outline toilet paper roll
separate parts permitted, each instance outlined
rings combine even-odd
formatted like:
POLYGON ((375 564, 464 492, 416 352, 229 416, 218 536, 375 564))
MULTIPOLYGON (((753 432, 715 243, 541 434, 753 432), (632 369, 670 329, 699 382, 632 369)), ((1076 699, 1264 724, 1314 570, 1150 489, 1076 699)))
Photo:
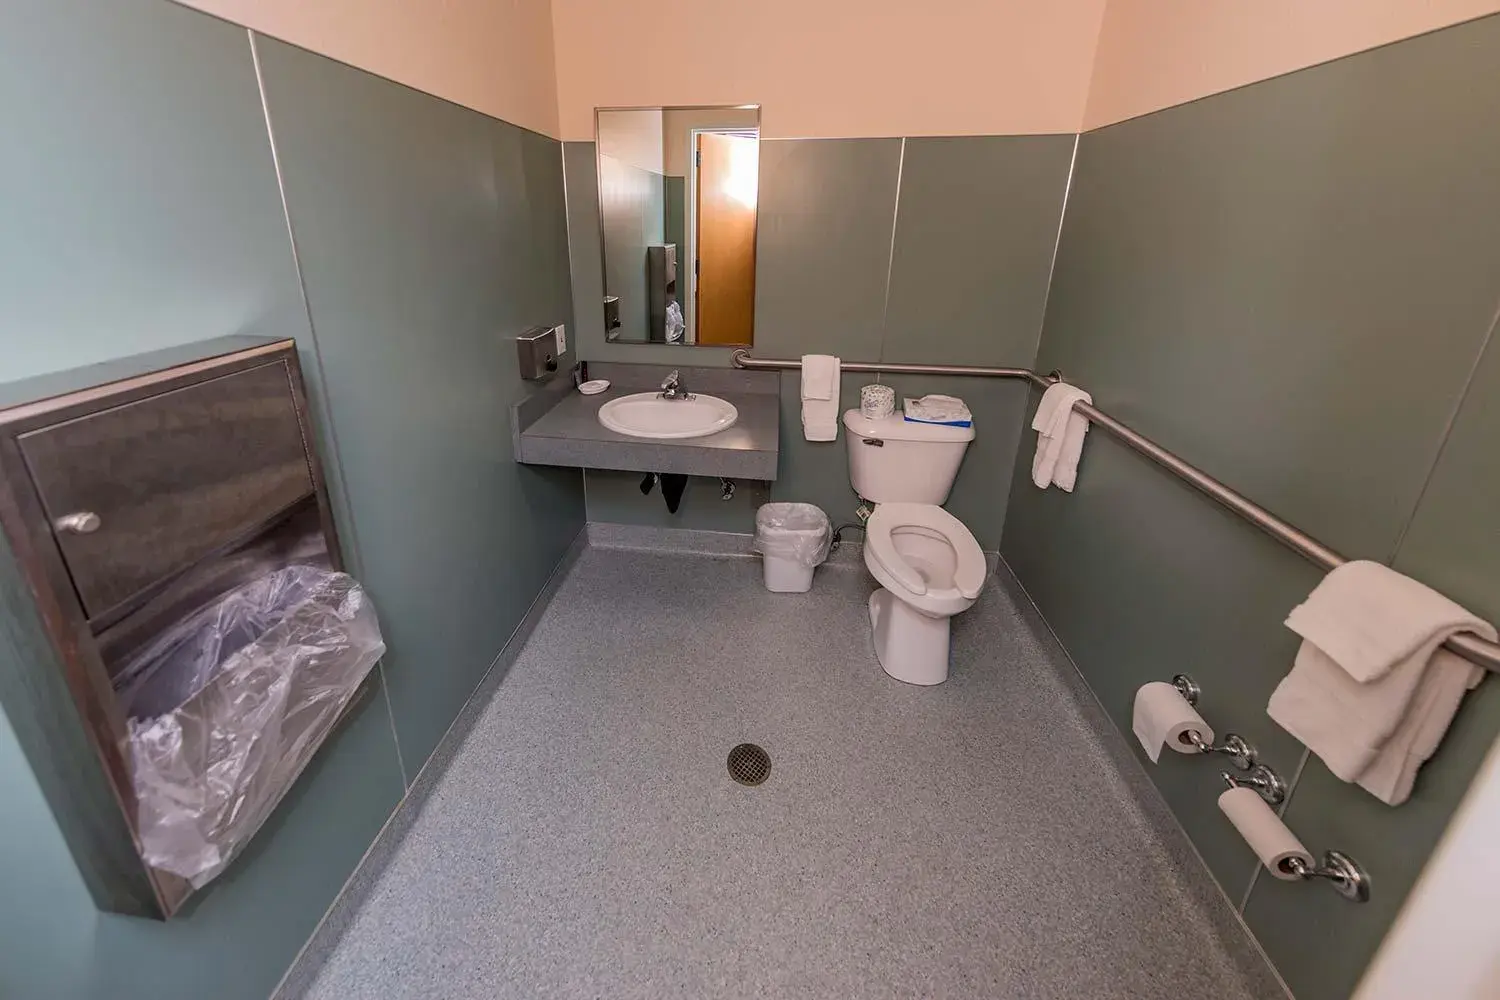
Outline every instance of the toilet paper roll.
POLYGON ((1300 878, 1284 865, 1289 859, 1298 858, 1309 867, 1313 867, 1311 855, 1292 832, 1255 790, 1247 787, 1236 787, 1225 791, 1218 799, 1219 807, 1252 849, 1269 872, 1279 879, 1293 881, 1300 878))
POLYGON ((872 384, 861 387, 861 414, 868 419, 877 420, 893 415, 895 403, 894 389, 890 386, 878 384, 872 384))
POLYGON ((1165 682, 1151 682, 1141 687, 1136 694, 1133 712, 1133 731, 1152 762, 1158 762, 1163 744, 1180 753, 1198 753, 1197 749, 1184 737, 1189 730, 1197 732, 1203 741, 1211 743, 1214 738, 1213 731, 1173 685, 1165 682))

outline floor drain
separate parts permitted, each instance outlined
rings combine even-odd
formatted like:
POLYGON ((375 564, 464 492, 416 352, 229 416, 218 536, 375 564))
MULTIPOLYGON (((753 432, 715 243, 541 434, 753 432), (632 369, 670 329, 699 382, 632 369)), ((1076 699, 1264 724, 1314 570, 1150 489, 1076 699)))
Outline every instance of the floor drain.
POLYGON ((732 779, 740 784, 752 786, 763 783, 769 775, 771 767, 769 755, 763 748, 754 744, 746 743, 735 746, 729 753, 727 761, 728 770, 732 779))

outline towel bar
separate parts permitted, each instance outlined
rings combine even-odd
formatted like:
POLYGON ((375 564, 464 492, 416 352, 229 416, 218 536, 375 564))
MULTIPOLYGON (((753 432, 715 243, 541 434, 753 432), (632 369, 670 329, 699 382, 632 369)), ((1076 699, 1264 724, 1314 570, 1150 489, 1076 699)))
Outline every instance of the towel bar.
MULTIPOLYGON (((1074 409, 1095 425, 1322 568, 1331 570, 1347 561, 1343 556, 1139 433, 1091 405, 1079 403, 1074 409)), ((1059 379, 1026 368, 841 362, 843 371, 879 373, 963 376, 1021 379, 1043 389, 1059 379)), ((1445 645, 1449 650, 1490 671, 1500 672, 1500 645, 1468 634, 1450 636, 1445 645)), ((739 349, 732 354, 732 363, 737 368, 763 370, 793 370, 801 368, 801 360, 752 358, 747 350, 739 349)))

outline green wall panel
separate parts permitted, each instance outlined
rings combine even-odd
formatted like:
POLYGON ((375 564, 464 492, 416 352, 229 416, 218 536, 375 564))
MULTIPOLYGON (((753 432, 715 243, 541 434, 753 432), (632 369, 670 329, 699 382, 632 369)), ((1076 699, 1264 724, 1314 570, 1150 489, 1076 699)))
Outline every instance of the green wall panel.
MULTIPOLYGON (((780 397, 781 438, 777 480, 771 485, 773 500, 812 503, 824 509, 835 526, 854 521, 857 500, 849 480, 846 431, 840 423, 838 440, 831 442, 809 442, 803 437, 801 423, 800 374, 794 371, 782 374, 780 397)), ((873 375, 841 373, 840 389, 842 407, 846 409, 857 406, 860 386, 876 380, 873 375)))
POLYGON ((691 262, 688 257, 687 230, 687 177, 665 175, 664 180, 664 242, 676 245, 679 269, 678 292, 678 301, 685 306, 687 277, 691 272, 691 262))
MULTIPOLYGON (((0 180, 10 197, 0 237, 0 289, 8 331, 0 378, 8 380, 231 333, 296 336, 311 372, 315 362, 245 30, 172 4, 145 0, 106 4, 49 0, 10 4, 0 38, 0 101, 8 139, 0 180)), ((97 912, 7 722, 0 717, 0 794, 7 806, 0 837, 0 996, 166 1000, 204 996, 257 1000, 269 994, 403 793, 402 776, 379 682, 322 751, 243 856, 169 924, 97 912)))
POLYGON ((907 138, 902 156, 898 213, 880 360, 933 364, 1028 365, 1035 356, 1075 141, 1070 135, 907 138))
POLYGON ((606 288, 609 294, 619 297, 621 325, 616 335, 628 342, 644 342, 650 339, 649 320, 647 247, 664 241, 665 209, 665 177, 612 157, 605 157, 600 183, 602 229, 605 245, 606 288))
MULTIPOLYGON (((976 436, 967 451, 945 508, 964 523, 986 551, 999 550, 1011 479, 1009 471, 1014 465, 1021 424, 1027 417, 1027 389, 1017 381, 917 375, 884 375, 880 380, 896 389, 898 408, 903 398, 938 393, 964 398, 974 417, 976 436)), ((858 388, 848 398, 858 406, 858 388)), ((857 380, 862 385, 872 380, 867 376, 857 380)))
MULTIPOLYGON (((1029 477, 1036 434, 1027 430, 1020 448, 1001 552, 1059 636, 1108 713, 1129 740, 1134 693, 1143 684, 1187 672, 1205 691, 1200 710, 1218 733, 1237 732, 1259 748, 1262 759, 1290 781, 1304 748, 1265 716, 1264 705, 1295 654, 1296 637, 1280 623, 1320 578, 1313 566, 1095 429, 1088 434, 1075 492, 1037 489, 1029 477)), ((1230 898, 1238 903, 1249 884, 1256 860, 1216 808, 1222 763, 1168 752, 1149 772, 1230 898)))
POLYGON ((769 499, 769 491, 765 482, 738 479, 735 495, 728 501, 723 501, 720 480, 716 477, 689 477, 677 513, 669 512, 659 484, 646 496, 639 492, 644 473, 590 469, 584 474, 589 520, 614 523, 740 533, 753 532, 756 509, 769 499))
POLYGON ((85 997, 93 970, 88 960, 98 917, 94 905, 7 716, 0 711, 0 792, 6 804, 6 821, 0 825, 0 939, 6 943, 0 954, 0 997, 85 997))
MULTIPOLYGON (((893 360, 937 363, 1030 364, 1034 354, 1073 146, 1072 136, 907 139, 904 166, 900 140, 770 140, 762 145, 755 354, 782 357, 827 351, 854 361, 893 360), (889 277, 893 326, 883 326, 889 277), (895 226, 895 258, 891 258, 892 222, 895 226)), ((980 427, 949 505, 989 550, 998 547, 1025 393, 1016 386, 965 378, 904 377, 886 379, 905 395, 944 392, 968 399, 980 427)), ((601 295, 597 190, 593 143, 568 143, 565 148, 572 269, 580 356, 590 360, 674 364, 690 358, 677 347, 606 344, 597 303, 601 295)), ((772 498, 818 503, 838 522, 852 520, 855 503, 848 477, 846 444, 806 442, 801 435, 796 372, 783 376, 781 462, 772 498)), ((590 473, 590 519, 753 531, 753 505, 739 497, 729 506, 700 506, 710 487, 695 488, 679 515, 669 516, 658 498, 642 499, 628 478, 590 473)), ((878 377, 846 374, 842 381, 843 407, 858 406, 858 388, 878 377)), ((694 348, 691 364, 729 364, 728 350, 694 348)))
POLYGON ((5 720, 0 716, 0 789, 6 793, 7 814, 0 833, 0 996, 44 1000, 169 1000, 210 997, 226 1000, 261 1000, 269 995, 404 793, 382 691, 377 683, 315 758, 265 826, 225 874, 195 895, 170 923, 97 912, 5 720))
POLYGON ((768 140, 761 143, 756 262, 755 348, 763 356, 796 357, 806 353, 829 353, 857 361, 876 359, 883 319, 901 153, 900 139, 768 140))
POLYGON ((1039 360, 1041 368, 1061 367, 1120 418, 1351 557, 1389 558, 1493 312, 1500 279, 1500 228, 1494 224, 1494 179, 1500 175, 1500 92, 1494 85, 1494 55, 1500 20, 1490 19, 1378 49, 1088 133, 1081 139, 1039 360))
POLYGON ((1393 563, 1397 569, 1429 584, 1473 611, 1495 621, 1500 621, 1500 512, 1500 348, 1493 329, 1446 442, 1393 563))
POLYGON ((1310 758, 1284 813, 1286 821, 1315 857, 1333 847, 1357 859, 1371 876, 1371 901, 1355 907, 1323 885, 1302 886, 1259 875, 1245 910, 1245 919, 1299 1000, 1342 1000, 1350 996, 1500 730, 1500 687, 1491 680, 1469 695, 1436 756, 1423 767, 1410 800, 1394 808, 1333 776, 1315 756, 1310 758))
MULTIPOLYGON (((514 197, 510 198, 511 211, 504 221, 503 236, 509 260, 517 261, 520 265, 504 269, 507 296, 539 314, 544 313, 553 318, 538 322, 568 322, 570 332, 574 330, 565 183, 562 171, 561 143, 540 134, 496 122, 490 124, 496 131, 497 160, 513 156, 519 150, 526 219, 523 224, 513 224, 514 197)), ((497 180, 515 184, 516 175, 513 168, 497 171, 497 180)), ((578 354, 570 334, 567 356, 562 359, 565 366, 578 354)))
MULTIPOLYGON (((1073 149, 1073 136, 918 138, 900 139, 768 140, 762 145, 757 263, 756 352, 765 357, 835 352, 848 360, 978 364, 1027 364, 1034 357, 1073 149)), ((581 357, 598 360, 672 364, 681 360, 676 348, 609 343, 604 340, 597 175, 593 142, 565 143, 572 273, 581 357)), ((729 365, 730 349, 700 348, 692 355, 694 365, 729 365)))
POLYGON ((279 42, 259 40, 271 114, 335 431, 366 581, 383 612, 391 650, 385 663, 394 718, 408 776, 414 776, 504 644, 584 522, 581 473, 517 465, 512 457, 508 406, 530 389, 518 379, 513 337, 529 326, 568 320, 557 220, 561 161, 523 130, 279 42))
MULTIPOLYGON (((1336 899, 1312 901, 1298 898, 1267 878, 1259 881, 1246 914, 1256 931, 1283 960, 1286 976, 1310 995, 1343 996, 1353 987, 1500 730, 1500 686, 1491 679, 1469 695, 1436 756, 1422 771, 1411 799, 1395 811, 1338 780, 1316 759, 1310 760, 1286 816, 1311 848, 1338 847, 1362 861, 1376 882, 1371 903, 1350 914, 1336 899), (1339 928, 1350 949, 1336 961, 1314 961, 1299 938, 1320 921, 1339 928)), ((1492 335, 1393 566, 1432 586, 1491 621, 1500 621, 1500 539, 1495 513, 1500 507, 1500 465, 1495 458, 1500 437, 1500 354, 1492 335)))
MULTIPOLYGON (((1110 412, 1352 557, 1384 559, 1488 615, 1500 615, 1493 538, 1496 363, 1488 357, 1463 395, 1500 303, 1500 232, 1493 178, 1500 175, 1500 96, 1492 70, 1500 56, 1500 18, 1488 18, 1105 128, 1081 139, 1037 367, 1060 366, 1110 412), (1459 414, 1446 448, 1439 449, 1454 412, 1459 414)), ((1296 775, 1303 752, 1264 713, 1267 696, 1289 669, 1297 640, 1280 622, 1317 582, 1319 571, 1096 431, 1090 434, 1075 495, 1036 491, 1025 477, 1035 435, 1024 435, 1001 548, 1122 730, 1128 733, 1130 698, 1138 684, 1186 670, 1203 684, 1203 713, 1219 731, 1240 731, 1288 779, 1296 775)), ((1376 898, 1355 908, 1324 889, 1255 877, 1244 915, 1300 1000, 1347 998, 1500 726, 1500 697, 1486 685, 1469 702, 1408 803, 1394 809, 1333 778, 1316 758, 1307 761, 1284 815, 1312 850, 1345 849, 1371 869, 1376 898)), ((1232 900, 1244 899, 1251 857, 1215 808, 1218 762, 1171 756, 1149 771, 1232 900)))
POLYGON ((6 154, 0 157, 0 188, 7 192, 0 236, 0 292, 5 333, 0 379, 7 380, 234 333, 306 337, 307 327, 246 35, 241 29, 158 0, 97 4, 73 0, 15 0, 6 5, 0 34, 0 107, 4 113, 6 154))

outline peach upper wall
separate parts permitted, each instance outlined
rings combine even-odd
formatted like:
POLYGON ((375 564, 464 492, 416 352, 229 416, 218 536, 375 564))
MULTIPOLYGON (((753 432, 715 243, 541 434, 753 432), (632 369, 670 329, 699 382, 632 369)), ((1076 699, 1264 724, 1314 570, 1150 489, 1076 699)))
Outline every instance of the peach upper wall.
POLYGON ((1190 0, 1109 0, 1100 35, 1083 127, 1094 128, 1398 40, 1500 10, 1499 0, 1190 0))
POLYGON ((1500 10, 1500 0, 1060 0, 999 0, 914 4, 907 0, 773 0, 737 6, 689 0, 316 0, 178 0, 199 9, 547 135, 569 139, 592 139, 595 106, 761 103, 763 134, 772 137, 1048 133, 1105 125, 1500 10))
POLYGON ((558 137, 557 91, 549 0, 316 0, 180 0, 196 8, 554 138, 558 137))
POLYGON ((661 109, 612 110, 599 116, 597 124, 597 138, 599 151, 638 168, 658 174, 664 174, 664 114, 661 109))
POLYGON ((733 4, 707 0, 552 0, 561 127, 565 140, 592 139, 594 107, 760 103, 763 108, 762 134, 772 137, 829 137, 1076 132, 1085 105, 1095 43, 1106 0, 965 0, 919 4, 906 0, 773 0, 733 4))

